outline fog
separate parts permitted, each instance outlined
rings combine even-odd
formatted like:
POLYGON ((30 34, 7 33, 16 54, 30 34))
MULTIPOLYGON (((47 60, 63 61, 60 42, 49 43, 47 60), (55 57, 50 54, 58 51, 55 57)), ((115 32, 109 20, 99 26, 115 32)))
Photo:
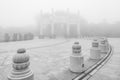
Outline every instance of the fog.
POLYGON ((65 10, 69 9, 70 12, 77 13, 78 9, 79 11, 81 16, 85 18, 89 23, 99 23, 105 20, 109 23, 115 23, 119 21, 120 21, 120 4, 119 6, 120 2, 119 0, 0 0, 0 26, 5 27, 18 27, 33 26, 37 25, 36 23, 36 19, 37 15, 39 15, 41 11, 46 12, 51 12, 51 9, 58 10, 65 10))

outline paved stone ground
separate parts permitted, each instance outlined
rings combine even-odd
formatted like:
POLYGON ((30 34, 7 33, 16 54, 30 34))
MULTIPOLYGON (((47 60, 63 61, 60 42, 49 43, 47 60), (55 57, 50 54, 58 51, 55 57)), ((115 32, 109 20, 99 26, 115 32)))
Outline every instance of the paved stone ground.
POLYGON ((111 58, 98 72, 89 79, 90 80, 120 80, 120 39, 119 38, 117 39, 111 39, 109 40, 113 47, 114 48, 114 52, 111 58))
POLYGON ((87 61, 88 60, 89 59, 89 55, 91 44, 91 40, 82 39, 78 40, 74 39, 68 40, 67 41, 63 39, 53 40, 55 39, 40 39, 42 40, 25 41, 19 42, 1 43, 0 46, 1 46, 0 49, 0 80, 6 80, 6 77, 9 73, 11 69, 12 57, 16 52, 15 51, 20 48, 24 48, 23 47, 28 49, 27 52, 30 55, 31 59, 31 64, 30 66, 33 71, 35 75, 35 80, 48 80, 47 74, 48 75, 52 72, 54 73, 59 72, 66 69, 67 71, 66 70, 65 75, 67 72, 69 76, 65 76, 68 79, 63 79, 66 80, 70 80, 71 78, 71 77, 74 77, 79 74, 72 74, 67 70, 69 67, 69 57, 72 51, 72 48, 71 48, 74 42, 75 41, 79 41, 82 47, 82 53, 85 57, 86 64, 85 62, 86 68, 94 64, 97 61, 90 61, 92 60, 87 61), (70 76, 70 75, 74 75, 72 76, 70 77, 70 76), (5 51, 7 52, 4 52, 5 51))
POLYGON ((27 52, 30 56, 31 58, 31 66, 30 66, 31 68, 34 72, 35 76, 35 80, 47 80, 47 78, 48 77, 44 76, 51 72, 57 71, 61 71, 61 69, 69 68, 69 55, 71 54, 72 50, 72 48, 71 48, 74 42, 75 41, 79 41, 82 46, 82 52, 85 57, 86 55, 85 59, 86 61, 89 57, 89 49, 91 44, 91 40, 87 40, 83 39, 79 40, 71 39, 73 40, 67 40, 68 41, 66 42, 65 42, 66 40, 62 39, 54 40, 55 39, 51 40, 44 40, 40 39, 42 40, 25 41, 19 42, 1 43, 0 44, 0 75, 0 80, 6 80, 6 77, 9 73, 11 69, 12 57, 16 52, 15 52, 17 49, 25 47, 25 48, 29 48, 29 51, 28 49, 27 52), (34 47, 34 49, 30 49, 32 47, 34 47), (64 44, 63 43, 64 41, 64 44))

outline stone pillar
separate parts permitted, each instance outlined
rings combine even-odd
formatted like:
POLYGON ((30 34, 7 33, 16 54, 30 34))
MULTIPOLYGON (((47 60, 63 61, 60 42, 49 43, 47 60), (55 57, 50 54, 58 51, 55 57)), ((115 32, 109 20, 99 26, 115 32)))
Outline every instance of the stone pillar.
POLYGON ((56 37, 55 30, 55 20, 56 16, 54 12, 54 9, 52 9, 52 13, 51 26, 51 34, 52 38, 55 38, 56 37))
POLYGON ((7 33, 5 33, 4 36, 4 40, 5 42, 9 42, 10 40, 10 35, 7 33))
POLYGON ((77 25, 77 32, 78 30, 77 34, 78 32, 78 38, 80 38, 80 24, 77 25))
POLYGON ((101 54, 99 46, 99 41, 96 39, 94 39, 92 43, 92 46, 90 50, 90 59, 100 59, 101 58, 101 54))
POLYGON ((13 61, 12 68, 13 68, 11 72, 8 76, 8 80, 34 80, 34 76, 32 71, 30 70, 29 66, 30 64, 29 59, 29 55, 24 52, 26 52, 25 49, 20 49, 16 52, 18 53, 13 57, 13 61))
POLYGON ((100 41, 100 49, 102 53, 107 53, 109 48, 109 44, 107 38, 101 38, 100 41))
POLYGON ((23 36, 20 32, 19 34, 19 41, 22 41, 23 40, 23 36))
POLYGON ((80 73, 84 71, 84 58, 81 54, 81 45, 80 47, 79 42, 75 42, 72 48, 73 51, 70 57, 70 70, 73 72, 80 73))
POLYGON ((106 48, 107 46, 107 52, 109 49, 109 43, 107 38, 105 38, 106 48))
POLYGON ((44 33, 43 32, 43 25, 45 28, 45 24, 42 23, 40 26, 40 38, 43 38, 44 33))
POLYGON ((66 23, 67 27, 66 25, 67 29, 67 38, 71 37, 70 36, 70 31, 69 33, 70 29, 69 30, 70 27, 68 23, 66 23))
POLYGON ((44 33, 44 29, 43 28, 44 24, 43 23, 41 24, 39 30, 40 28, 39 32, 40 30, 39 35, 39 39, 43 39, 45 34, 44 33))
POLYGON ((51 28, 51 34, 54 39, 55 35, 54 28, 54 23, 50 24, 52 25, 51 28))

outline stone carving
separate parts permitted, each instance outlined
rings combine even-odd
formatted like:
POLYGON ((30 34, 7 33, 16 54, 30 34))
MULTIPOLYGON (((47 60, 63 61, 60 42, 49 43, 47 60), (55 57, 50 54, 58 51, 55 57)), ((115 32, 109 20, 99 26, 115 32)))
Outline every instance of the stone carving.
POLYGON ((75 42, 73 46, 72 47, 73 54, 76 54, 81 55, 81 45, 80 47, 79 42, 75 42))
POLYGON ((13 68, 11 72, 8 76, 8 80, 34 80, 33 77, 34 77, 33 73, 30 69, 29 67, 30 63, 29 60, 30 58, 28 54, 26 54, 26 50, 24 49, 20 49, 17 51, 17 55, 16 53, 13 58, 13 62, 12 66, 13 68))
POLYGON ((107 52, 109 48, 109 44, 107 38, 101 38, 100 41, 100 48, 102 53, 107 53, 107 52))
POLYGON ((80 47, 79 42, 75 42, 73 46, 72 47, 73 52, 72 53, 70 56, 70 70, 73 72, 80 73, 84 71, 84 58, 81 54, 81 45, 80 47))
POLYGON ((99 46, 99 41, 95 39, 96 40, 93 40, 91 49, 90 50, 90 58, 93 59, 100 59, 101 58, 101 54, 99 46))

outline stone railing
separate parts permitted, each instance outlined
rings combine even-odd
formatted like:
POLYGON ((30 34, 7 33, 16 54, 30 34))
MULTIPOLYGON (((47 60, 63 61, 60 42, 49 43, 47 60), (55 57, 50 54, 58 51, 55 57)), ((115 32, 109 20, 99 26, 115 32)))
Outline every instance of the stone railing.
MULTIPOLYGON (((103 66, 108 59, 109 59, 112 52, 112 48, 110 44, 109 43, 106 38, 99 38, 101 39, 97 39, 93 40, 92 45, 90 51, 90 58, 86 60, 84 58, 84 56, 83 56, 81 51, 82 49, 79 43, 80 42, 75 42, 73 46, 72 47, 72 54, 70 56, 70 64, 69 69, 67 69, 61 72, 62 73, 57 73, 57 75, 52 74, 52 77, 51 75, 47 76, 50 78, 47 80, 81 80, 85 78, 87 79, 88 78, 92 76, 97 70, 103 66), (64 72, 67 71, 67 72, 65 75, 64 72)), ((29 55, 26 54, 25 51, 26 53, 25 49, 20 49, 16 52, 18 53, 13 57, 13 62, 12 66, 13 68, 11 72, 8 76, 8 80, 34 80, 34 75, 32 71, 30 70, 29 65, 30 65, 29 58, 30 60, 29 55)))

